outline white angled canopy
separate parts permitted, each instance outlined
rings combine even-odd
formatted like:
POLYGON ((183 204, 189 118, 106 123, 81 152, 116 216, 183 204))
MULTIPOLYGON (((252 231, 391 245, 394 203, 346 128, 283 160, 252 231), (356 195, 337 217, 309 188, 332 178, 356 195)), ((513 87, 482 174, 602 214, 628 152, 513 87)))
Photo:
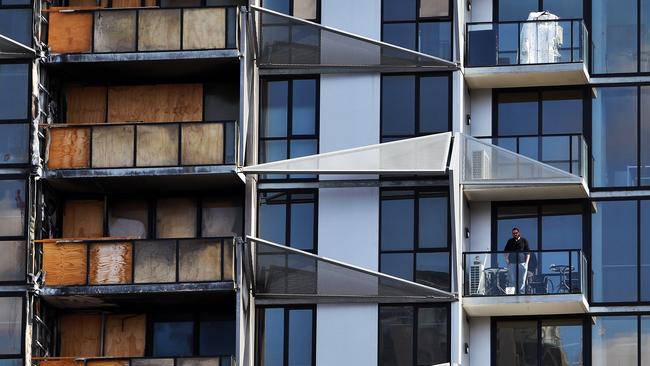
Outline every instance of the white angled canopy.
POLYGON ((0 59, 28 58, 36 57, 36 53, 33 49, 26 46, 12 39, 0 34, 0 59))

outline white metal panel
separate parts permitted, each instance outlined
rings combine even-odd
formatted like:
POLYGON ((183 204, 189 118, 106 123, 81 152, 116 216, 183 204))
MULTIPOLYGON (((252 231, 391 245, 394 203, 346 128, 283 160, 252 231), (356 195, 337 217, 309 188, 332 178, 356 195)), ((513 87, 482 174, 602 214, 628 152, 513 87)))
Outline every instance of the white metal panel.
POLYGON ((470 127, 472 136, 492 136, 492 89, 479 89, 471 91, 471 109, 470 113, 471 117, 471 125, 470 127))
POLYGON ((378 309, 376 304, 319 304, 317 308, 316 366, 376 366, 378 351, 378 309))

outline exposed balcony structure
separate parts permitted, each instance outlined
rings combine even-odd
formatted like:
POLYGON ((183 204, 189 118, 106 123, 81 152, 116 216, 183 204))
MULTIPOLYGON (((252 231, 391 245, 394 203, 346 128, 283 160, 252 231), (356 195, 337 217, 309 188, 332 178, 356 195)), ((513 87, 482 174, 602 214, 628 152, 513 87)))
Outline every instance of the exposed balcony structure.
POLYGON ((128 358, 124 357, 108 357, 104 358, 100 357, 36 357, 32 358, 35 365, 44 366, 175 366, 236 366, 235 358, 231 356, 224 356, 222 357, 132 357, 128 358))
POLYGON ((0 34, 0 60, 4 59, 25 58, 35 58, 37 55, 35 50, 20 43, 10 38, 0 34))
POLYGON ((588 34, 583 19, 555 19, 553 20, 538 20, 499 22, 468 23, 466 29, 467 39, 465 69, 465 79, 471 88, 497 88, 588 84, 589 79, 588 64, 588 34))
POLYGON ((585 313, 590 309, 587 298, 587 280, 588 268, 586 258, 581 250, 544 250, 525 252, 467 252, 463 254, 464 282, 463 307, 470 316, 541 315, 585 313), (524 262, 527 255, 529 256, 527 271, 520 270, 514 271, 514 266, 517 261, 524 262))

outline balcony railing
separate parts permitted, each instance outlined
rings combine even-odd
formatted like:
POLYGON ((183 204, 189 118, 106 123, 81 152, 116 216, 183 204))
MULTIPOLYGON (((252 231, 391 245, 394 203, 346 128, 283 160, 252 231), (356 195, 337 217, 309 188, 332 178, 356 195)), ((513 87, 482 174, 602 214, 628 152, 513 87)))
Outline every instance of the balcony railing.
POLYGON ((35 357, 31 360, 34 366, 135 366, 236 366, 235 358, 231 356, 220 356, 218 357, 140 357, 126 358, 112 357, 90 358, 81 357, 77 358, 71 357, 49 357, 43 358, 35 357))
POLYGON ((560 19, 556 20, 543 20, 467 23, 466 67, 471 67, 570 63, 586 63, 588 55, 587 31, 583 19, 560 19))
POLYGON ((521 252, 467 252, 463 254, 464 278, 464 295, 473 297, 494 296, 551 295, 574 294, 586 294, 587 286, 587 262, 582 250, 552 250, 521 252), (523 267, 528 256, 528 265, 525 272, 523 267))
POLYGON ((588 151, 586 142, 584 138, 581 134, 559 134, 557 135, 528 135, 512 136, 490 137, 479 137, 478 139, 506 149, 565 171, 580 177, 587 177, 588 167, 588 151))
POLYGON ((111 123, 91 124, 61 124, 49 125, 48 154, 47 167, 52 170, 63 169, 104 169, 111 168, 200 166, 231 165, 238 163, 236 158, 238 127, 236 121, 218 122, 111 123))
POLYGON ((192 283, 232 281, 234 277, 234 245, 233 238, 169 239, 150 240, 146 239, 133 240, 129 239, 104 238, 83 240, 67 239, 42 239, 44 282, 46 286, 77 286, 135 284, 192 283))
POLYGON ((57 7, 50 8, 48 44, 52 53, 117 53, 140 52, 181 51, 237 49, 237 7, 174 8, 111 9, 101 8, 57 7))

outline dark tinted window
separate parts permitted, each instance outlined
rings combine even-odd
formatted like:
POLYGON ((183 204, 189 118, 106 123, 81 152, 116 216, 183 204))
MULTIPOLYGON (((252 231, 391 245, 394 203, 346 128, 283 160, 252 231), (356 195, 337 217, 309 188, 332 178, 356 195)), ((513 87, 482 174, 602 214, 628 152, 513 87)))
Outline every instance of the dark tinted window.
POLYGON ((26 123, 22 124, 0 124, 0 164, 16 164, 27 163, 28 159, 29 148, 28 143, 30 126, 26 123))
POLYGON ((537 366, 537 349, 538 345, 537 334, 537 321, 502 321, 497 323, 496 330, 496 365, 503 366, 509 365, 530 366, 537 366))
POLYGON ((498 9, 499 21, 519 21, 528 19, 530 12, 547 11, 557 16, 561 19, 583 19, 583 13, 582 0, 544 0, 540 1, 536 0, 498 0, 498 9))
POLYGON ((644 223, 650 222, 650 201, 640 201, 640 222, 642 223, 640 226, 640 269, 641 289, 640 297, 641 301, 650 301, 650 225, 644 223))
POLYGON ((412 21, 416 19, 416 0, 383 0, 383 17, 384 21, 412 21))
POLYGON ((259 192, 259 206, 258 221, 259 234, 261 238, 280 244, 286 244, 298 249, 314 252, 316 248, 315 232, 316 212, 316 194, 311 192, 259 192))
POLYGON ((199 355, 204 356, 235 355, 236 327, 233 311, 231 318, 225 314, 205 313, 200 314, 199 333, 199 355))
POLYGON ((31 47, 32 43, 32 13, 31 9, 0 9, 0 34, 25 45, 31 47))
MULTIPOLYGON (((0 120, 10 120, 14 119, 25 120, 28 118, 28 97, 29 83, 29 66, 26 64, 0 64, 0 85, 3 85, 0 89, 0 120)), ((0 9, 0 34, 6 35, 1 28, 3 22, 2 15, 4 10, 0 9)))
POLYGON ((498 10, 499 20, 503 21, 526 20, 530 12, 538 11, 538 0, 498 0, 498 10))
POLYGON ((538 135, 538 97, 537 93, 500 93, 497 98, 498 107, 498 136, 528 135, 538 135))
POLYGON ((313 308, 263 308, 258 311, 258 366, 311 366, 314 360, 313 340, 315 319, 315 313, 313 308))
POLYGON ((638 55, 637 34, 638 30, 637 15, 638 0, 593 0, 592 5, 592 24, 591 37, 593 44, 593 54, 592 58, 593 72, 598 74, 615 73, 629 73, 638 71, 637 59, 638 55))
POLYGON ((224 81, 207 84, 205 86, 205 121, 239 120, 239 87, 237 83, 239 81, 224 81))
POLYGON ((168 356, 192 356, 193 352, 194 332, 194 323, 191 315, 170 317, 160 317, 153 322, 152 353, 153 357, 168 356))
POLYGON ((542 94, 542 130, 543 134, 570 134, 582 132, 583 116, 583 90, 563 90, 561 91, 544 91, 542 94))
POLYGON ((382 135, 411 135, 415 133, 415 110, 414 106, 416 77, 411 75, 406 76, 384 76, 382 79, 382 135))
POLYGON ((449 105, 451 96, 449 94, 450 81, 448 77, 421 77, 419 88, 419 123, 420 133, 434 133, 445 132, 449 130, 449 114, 450 116, 449 105))
POLYGON ((289 311, 288 348, 288 364, 294 366, 308 366, 312 365, 313 352, 312 347, 312 339, 313 309, 293 309, 289 311))

